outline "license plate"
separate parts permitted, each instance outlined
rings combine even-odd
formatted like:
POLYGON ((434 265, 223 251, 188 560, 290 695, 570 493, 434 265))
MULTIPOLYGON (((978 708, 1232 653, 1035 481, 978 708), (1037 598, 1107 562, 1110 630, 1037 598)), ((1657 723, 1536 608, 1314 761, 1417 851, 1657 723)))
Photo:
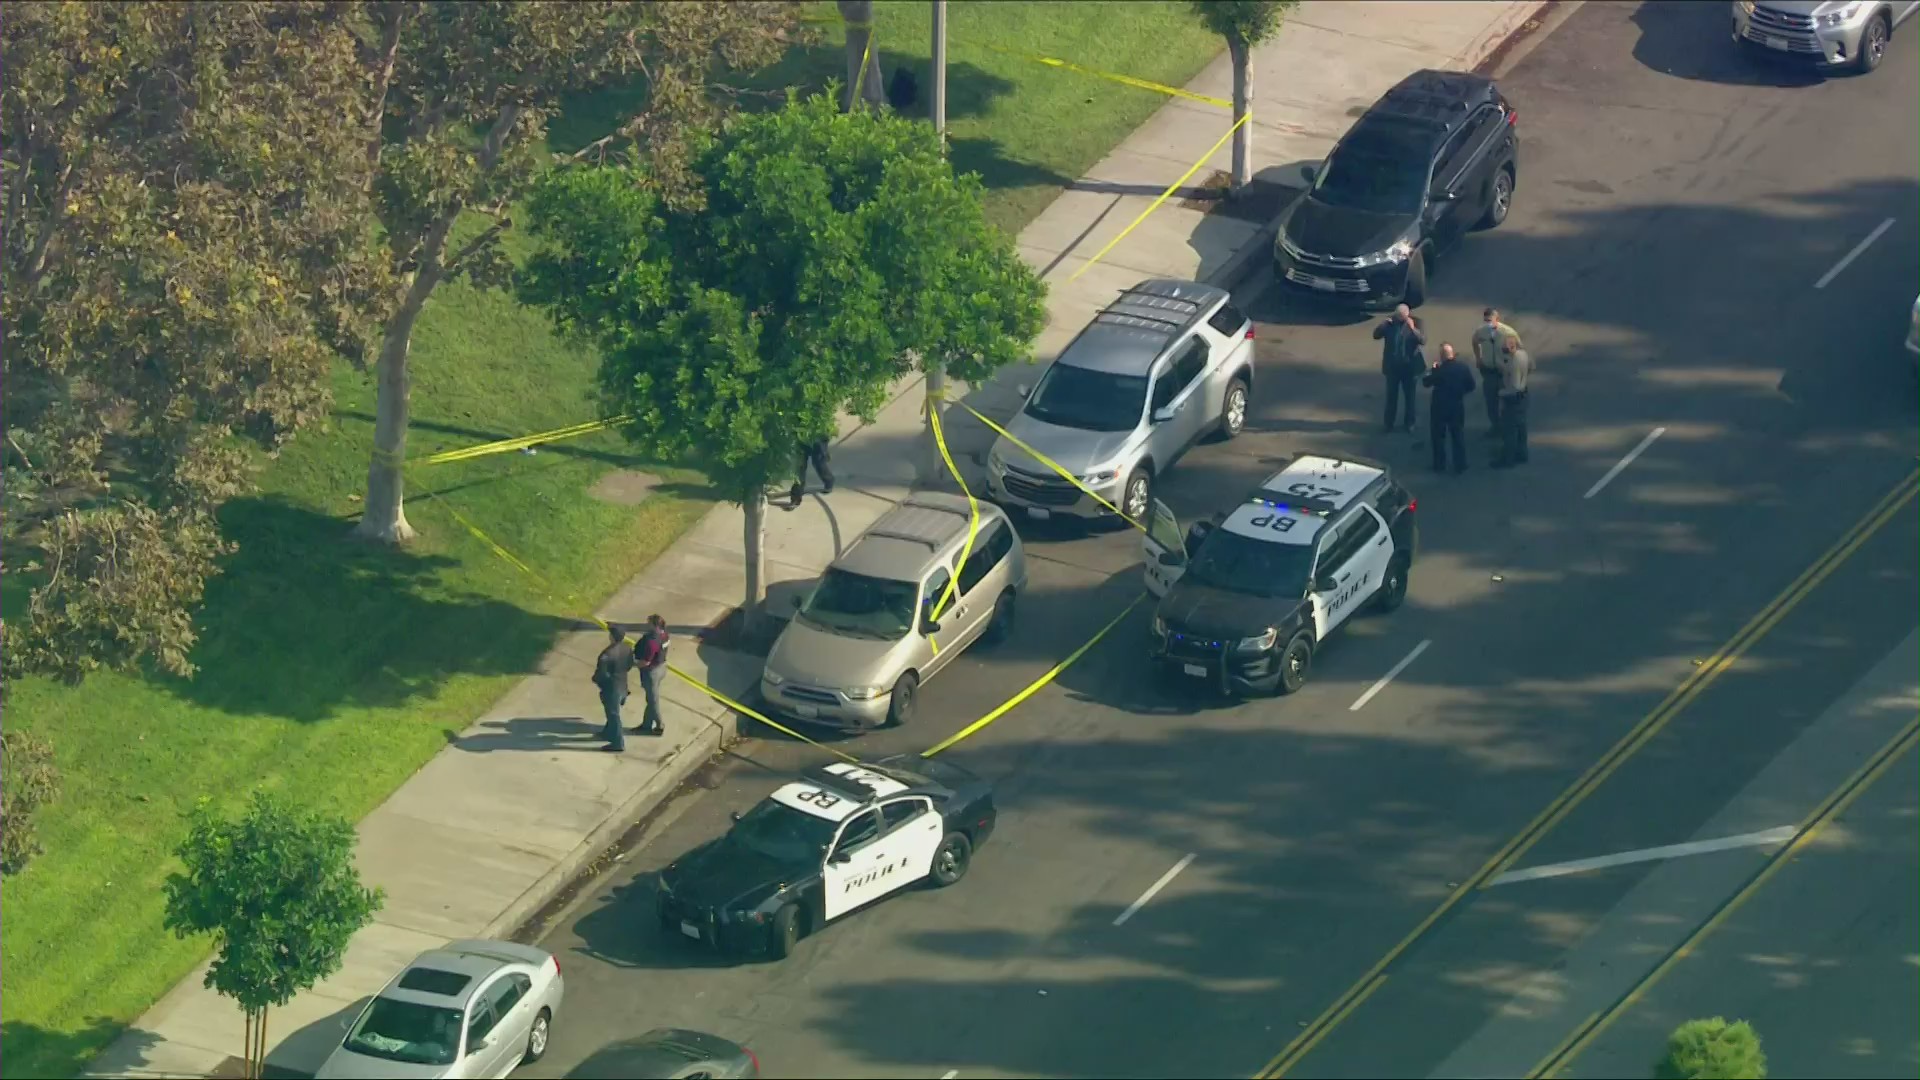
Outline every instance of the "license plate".
POLYGON ((697 940, 701 938, 701 932, 698 926, 692 923, 683 921, 680 925, 682 932, 687 936, 697 940))
POLYGON ((1183 664, 1183 669, 1186 674, 1194 676, 1204 677, 1208 675, 1208 671, 1204 666, 1196 664, 1183 664))
POLYGON ((1317 290, 1331 292, 1335 290, 1335 283, 1331 280, 1319 278, 1309 278, 1308 281, 1311 287, 1317 290))
POLYGON ((1030 518, 1037 520, 1045 520, 1050 519, 1052 515, 1052 511, 1048 509, 1037 507, 1027 507, 1026 510, 1030 518))
POLYGON ((1789 43, 1786 39, 1775 36, 1765 36, 1763 39, 1765 45, 1770 48, 1781 51, 1785 51, 1789 49, 1789 43))
POLYGON ((808 719, 815 718, 819 715, 818 707, 806 705, 796 705, 793 710, 797 716, 808 719))

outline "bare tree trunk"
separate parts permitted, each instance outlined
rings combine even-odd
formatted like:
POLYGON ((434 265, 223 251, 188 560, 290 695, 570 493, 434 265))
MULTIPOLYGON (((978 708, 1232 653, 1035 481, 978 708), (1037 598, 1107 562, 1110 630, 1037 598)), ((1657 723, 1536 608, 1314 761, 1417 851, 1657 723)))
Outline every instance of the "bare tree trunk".
POLYGON ((837 0, 837 6, 846 29, 847 84, 843 91, 843 110, 852 112, 857 100, 878 111, 884 101, 878 44, 873 40, 873 22, 874 6, 871 0, 837 0), (864 74, 862 70, 863 58, 866 62, 864 74))
POLYGON ((743 538, 746 577, 742 612, 743 628, 750 637, 759 633, 764 615, 765 569, 765 515, 767 500, 763 487, 756 485, 742 500, 744 525, 743 538))
POLYGON ((1229 40, 1229 48, 1233 77, 1232 93, 1234 120, 1238 124, 1232 142, 1232 161, 1231 192, 1238 195, 1251 180, 1251 121, 1243 121, 1250 110, 1253 95, 1250 73, 1250 49, 1245 43, 1229 40))
POLYGON ((255 1075, 253 1067, 253 1053, 256 1040, 255 1036, 254 1011, 250 1009, 243 1009, 244 1027, 243 1056, 243 1075, 247 1080, 251 1080, 255 1075))
POLYGON ((256 1079, 264 1076, 264 1064, 267 1051, 267 1025, 268 1009, 263 1007, 259 1012, 256 1034, 257 1045, 253 1075, 256 1079))

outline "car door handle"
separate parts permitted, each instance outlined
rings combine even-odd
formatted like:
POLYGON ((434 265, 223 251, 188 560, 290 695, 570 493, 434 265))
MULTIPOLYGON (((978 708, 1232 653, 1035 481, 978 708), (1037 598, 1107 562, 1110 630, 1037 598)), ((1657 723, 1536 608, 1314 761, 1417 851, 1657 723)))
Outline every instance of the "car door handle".
POLYGON ((1343 582, 1347 581, 1351 577, 1351 572, 1350 572, 1339 575, 1338 581, 1343 582))

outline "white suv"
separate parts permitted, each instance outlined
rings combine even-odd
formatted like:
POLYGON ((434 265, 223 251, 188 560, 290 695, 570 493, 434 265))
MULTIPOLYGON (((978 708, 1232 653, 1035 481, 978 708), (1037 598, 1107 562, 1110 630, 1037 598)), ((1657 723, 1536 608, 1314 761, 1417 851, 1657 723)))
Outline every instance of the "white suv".
MULTIPOLYGON (((1193 445, 1208 434, 1231 439, 1244 428, 1253 380, 1253 324, 1223 289, 1191 281, 1147 280, 1124 292, 1068 345, 1031 390, 1021 388, 1027 402, 1006 428, 1016 439, 1059 466, 1136 522, 1147 519, 1154 482, 1193 445)), ((1003 435, 993 446, 988 461, 989 490, 996 501, 1039 520, 1057 514, 1096 518, 1107 511, 1100 503, 1003 435)))

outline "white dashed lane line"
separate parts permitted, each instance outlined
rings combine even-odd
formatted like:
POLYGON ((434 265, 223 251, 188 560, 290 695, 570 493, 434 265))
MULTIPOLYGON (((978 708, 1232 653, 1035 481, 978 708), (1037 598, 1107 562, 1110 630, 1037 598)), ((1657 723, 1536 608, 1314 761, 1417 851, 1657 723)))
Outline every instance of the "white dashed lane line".
POLYGON ((1488 883, 1487 888, 1515 883, 1559 877, 1614 867, 1752 847, 1763 847, 1785 843, 1793 839, 1800 829, 1790 825, 1762 831, 1714 839, 1642 849, 1507 872, 1488 883))
POLYGON ((1420 656, 1431 644, 1431 640, 1423 640, 1405 657, 1364 692, 1350 707, 1350 711, 1359 711, 1420 656))
POLYGON ((1601 491, 1640 456, 1659 438, 1668 430, 1663 427, 1657 427, 1652 431, 1593 485, 1584 495, 1583 499, 1591 499, 1601 491))
POLYGON ((1196 858, 1196 853, 1188 853, 1154 883, 1112 922, 1117 927, 1126 923, 1157 894, 1161 891, 1196 858))
POLYGON ((1823 289, 1843 271, 1895 223, 1895 218, 1888 218, 1884 220, 1857 245, 1844 256, 1812 286, 1817 290, 1823 289))

